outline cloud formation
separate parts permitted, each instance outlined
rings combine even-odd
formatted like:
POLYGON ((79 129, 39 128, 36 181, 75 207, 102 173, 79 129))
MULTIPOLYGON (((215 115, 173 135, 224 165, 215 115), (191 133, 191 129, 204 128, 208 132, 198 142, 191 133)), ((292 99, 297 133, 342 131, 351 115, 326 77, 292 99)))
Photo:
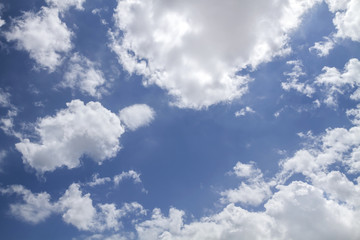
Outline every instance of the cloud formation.
POLYGON ((103 72, 99 68, 96 63, 93 62, 76 52, 69 60, 67 70, 64 75, 64 80, 60 84, 61 87, 68 87, 74 90, 79 89, 84 94, 92 96, 92 97, 101 98, 102 94, 107 93, 104 85, 106 82, 103 72))
POLYGON ((34 59, 40 68, 44 68, 51 72, 62 63, 63 55, 69 52, 72 48, 71 37, 72 39, 73 33, 68 28, 64 22, 62 22, 59 16, 60 10, 56 8, 43 7, 37 12, 24 12, 22 16, 13 19, 9 32, 5 32, 5 37, 7 41, 15 41, 17 49, 27 51, 32 59, 34 59))
POLYGON ((254 68, 261 63, 269 61, 276 55, 283 55, 289 52, 287 44, 288 34, 300 24, 302 15, 319 0, 247 1, 228 1, 220 3, 216 1, 172 1, 170 5, 167 1, 157 1, 153 0, 139 1, 119 1, 114 15, 117 26, 112 32, 112 50, 116 53, 123 68, 131 74, 138 74, 143 76, 145 85, 155 84, 164 89, 173 97, 172 104, 182 108, 188 108, 201 109, 217 103, 231 101, 244 95, 247 91, 247 84, 252 80, 246 75, 239 75, 238 71, 250 66, 254 68))
POLYGON ((119 113, 119 117, 121 121, 129 130, 133 131, 140 127, 149 125, 152 120, 153 120, 155 116, 155 112, 152 108, 145 104, 136 104, 122 109, 119 113))
POLYGON ((90 157, 95 161, 100 164, 107 159, 115 156, 120 149, 119 137, 124 133, 124 129, 121 124, 119 119, 116 115, 105 108, 98 102, 90 102, 86 104, 79 100, 74 100, 67 104, 67 108, 61 110, 54 116, 40 118, 36 124, 35 130, 40 139, 40 142, 34 142, 27 139, 22 139, 16 146, 17 150, 22 153, 24 163, 30 166, 40 173, 48 171, 52 171, 59 167, 65 166, 70 169, 79 166, 81 157, 85 155, 90 157))

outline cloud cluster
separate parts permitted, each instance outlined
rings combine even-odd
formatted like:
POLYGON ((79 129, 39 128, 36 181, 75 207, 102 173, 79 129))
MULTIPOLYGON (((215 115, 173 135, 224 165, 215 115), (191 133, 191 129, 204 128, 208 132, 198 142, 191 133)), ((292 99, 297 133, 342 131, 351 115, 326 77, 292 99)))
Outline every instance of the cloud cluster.
POLYGON ((34 224, 44 221, 52 214, 60 214, 64 222, 72 225, 80 230, 101 232, 109 229, 118 230, 122 227, 121 219, 129 214, 142 215, 146 214, 146 212, 141 205, 135 202, 129 203, 125 203, 121 208, 117 208, 115 204, 100 204, 94 205, 90 194, 84 194, 80 189, 80 185, 73 183, 58 200, 59 201, 52 202, 49 194, 45 192, 39 193, 33 193, 27 189, 20 185, 12 185, 6 188, 0 188, 0 193, 5 194, 15 194, 22 197, 22 203, 10 204, 10 213, 19 219, 34 224))
POLYGON ((332 106, 337 106, 337 94, 342 94, 350 88, 351 90, 355 89, 355 91, 350 95, 350 99, 355 100, 359 100, 360 98, 359 80, 360 68, 360 61, 355 58, 351 58, 346 64, 343 71, 341 73, 336 67, 329 67, 325 66, 322 70, 324 72, 315 78, 315 84, 322 87, 325 87, 327 96, 324 101, 327 105, 332 106))
POLYGON ((255 112, 251 107, 247 106, 246 107, 241 109, 241 110, 235 112, 235 116, 238 117, 244 116, 249 113, 255 113, 255 112))
POLYGON ((74 100, 67 104, 67 108, 59 111, 55 116, 51 116, 39 119, 36 125, 36 132, 41 140, 37 143, 32 142, 27 138, 16 144, 16 149, 22 153, 24 163, 29 165, 34 168, 39 172, 53 171, 56 168, 64 166, 70 169, 80 165, 80 159, 83 155, 87 155, 100 164, 107 159, 115 156, 120 149, 119 141, 119 137, 124 133, 124 129, 121 124, 119 119, 116 115, 105 108, 99 102, 90 102, 86 104, 79 100, 74 100))
POLYGON ((102 185, 108 182, 113 182, 115 186, 118 186, 120 183, 121 182, 126 179, 131 179, 135 182, 133 183, 142 183, 140 176, 141 174, 133 170, 128 170, 130 171, 124 171, 119 174, 114 176, 113 178, 107 177, 99 178, 99 176, 100 175, 96 174, 93 176, 93 180, 90 182, 86 184, 93 187, 95 186, 102 185))
POLYGON ((62 22, 59 16, 60 10, 56 8, 41 7, 41 10, 35 13, 30 11, 28 12, 24 12, 22 16, 13 19, 11 27, 9 31, 4 33, 7 41, 15 41, 17 49, 27 51, 32 59, 34 59, 39 66, 50 71, 54 71, 56 67, 60 65, 64 54, 68 53, 72 48, 71 40, 73 33, 68 28, 64 22, 62 22))
POLYGON ((299 82, 299 78, 307 74, 303 71, 303 65, 301 61, 299 60, 292 60, 294 61, 289 61, 285 62, 289 65, 292 65, 293 67, 291 72, 285 72, 284 75, 288 77, 286 82, 282 82, 281 85, 284 90, 289 91, 293 89, 309 97, 311 97, 315 90, 313 87, 308 84, 301 82, 299 82))
MULTIPOLYGON (((39 136, 39 141, 35 142, 23 137, 20 142, 16 144, 16 149, 21 152, 24 163, 32 167, 39 173, 43 173, 48 171, 52 171, 60 167, 74 168, 80 166, 82 156, 89 157, 99 164, 108 159, 116 156, 121 147, 119 139, 125 130, 119 117, 104 107, 98 102, 90 102, 86 104, 79 100, 74 100, 66 104, 67 108, 58 111, 55 116, 49 116, 38 119, 35 128, 35 135, 39 136)), ((154 115, 149 120, 149 115, 147 111, 144 112, 138 112, 134 115, 127 115, 126 123, 131 126, 139 127, 140 125, 149 124, 154 115)), ((154 114, 154 111, 146 105, 140 105, 145 109, 151 109, 151 113, 154 114)), ((134 105, 135 110, 139 105, 134 105)))
POLYGON ((334 47, 337 42, 342 39, 350 39, 354 41, 360 42, 360 17, 358 13, 360 10, 360 5, 359 1, 355 0, 324 0, 328 5, 330 11, 336 15, 333 19, 333 23, 336 29, 336 32, 331 33, 329 37, 324 37, 325 41, 316 42, 313 46, 308 49, 311 51, 315 51, 319 57, 327 56, 334 47))
POLYGON ((100 98, 102 94, 106 92, 104 85, 106 81, 103 73, 96 64, 85 57, 80 55, 79 53, 75 53, 69 60, 68 64, 68 68, 64 75, 64 81, 60 82, 60 86, 64 87, 68 87, 72 89, 80 89, 81 92, 85 94, 93 97, 100 98))
POLYGON ((269 61, 276 55, 282 55, 289 52, 287 44, 288 34, 300 24, 302 15, 319 0, 245 1, 228 1, 224 2, 210 1, 165 1, 154 0, 138 1, 126 0, 119 1, 114 15, 117 26, 112 32, 112 50, 118 55, 119 61, 127 72, 144 76, 144 85, 155 84, 164 89, 173 97, 172 103, 179 107, 196 109, 205 108, 215 103, 230 101, 241 96, 247 92, 247 83, 252 80, 246 75, 239 75, 238 71, 249 66, 255 67, 261 63, 269 61))

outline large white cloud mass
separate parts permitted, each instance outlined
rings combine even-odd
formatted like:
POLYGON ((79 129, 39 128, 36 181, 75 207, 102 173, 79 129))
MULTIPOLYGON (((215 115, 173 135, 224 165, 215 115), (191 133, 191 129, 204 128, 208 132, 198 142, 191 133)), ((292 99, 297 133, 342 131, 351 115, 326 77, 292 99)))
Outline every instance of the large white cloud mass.
POLYGON ((228 1, 177 1, 147 0, 143 1, 131 0, 119 0, 114 16, 117 26, 112 32, 112 49, 119 56, 119 61, 128 72, 144 76, 144 84, 155 84, 166 90, 173 98, 173 104, 182 107, 200 109, 220 102, 229 101, 242 96, 247 90, 247 83, 252 80, 247 76, 237 75, 238 71, 248 66, 256 67, 260 63, 271 60, 274 56, 283 54, 290 51, 287 45, 288 34, 300 24, 302 15, 319 0, 243 1, 234 0, 228 1))
POLYGON ((28 139, 24 139, 16 145, 17 150, 22 153, 24 162, 34 168, 39 172, 53 171, 55 168, 64 166, 68 168, 73 168, 80 165, 80 160, 83 155, 87 155, 100 164, 107 159, 115 156, 120 149, 119 141, 119 137, 123 134, 124 130, 117 115, 104 108, 99 102, 90 102, 85 105, 81 100, 74 100, 67 104, 67 108, 59 111, 55 116, 46 117, 39 119, 36 125, 36 132, 40 138, 40 142, 33 142, 28 139))
POLYGON ((7 41, 15 41, 18 49, 27 51, 32 59, 34 59, 41 68, 47 69, 50 71, 54 71, 56 67, 60 65, 62 61, 62 54, 69 52, 72 48, 71 38, 73 34, 67 27, 65 23, 59 18, 59 9, 55 8, 42 7, 41 10, 35 13, 30 11, 28 12, 24 12, 22 16, 13 19, 11 27, 9 31, 4 33, 7 41))

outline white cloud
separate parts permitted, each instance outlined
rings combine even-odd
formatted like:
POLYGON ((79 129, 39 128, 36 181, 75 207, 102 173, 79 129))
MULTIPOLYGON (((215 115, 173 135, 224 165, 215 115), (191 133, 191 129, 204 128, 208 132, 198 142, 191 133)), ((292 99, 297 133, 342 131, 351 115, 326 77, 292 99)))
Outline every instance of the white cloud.
POLYGON ((64 11, 70 8, 70 7, 74 7, 79 10, 83 10, 83 3, 87 0, 46 0, 46 2, 49 6, 54 7, 60 10, 60 11, 64 11))
POLYGON ((119 112, 119 117, 122 123, 129 129, 133 131, 140 127, 144 126, 149 125, 152 120, 153 120, 155 116, 155 112, 152 108, 145 104, 136 104, 131 106, 130 106, 123 109, 119 112))
POLYGON ((54 211, 54 207, 50 201, 50 195, 44 192, 36 194, 34 194, 20 185, 13 185, 7 188, 0 188, 0 193, 5 194, 13 194, 22 195, 23 203, 10 204, 10 211, 12 215, 21 220, 31 223, 36 224, 43 221, 51 215, 54 211))
POLYGON ((345 11, 340 11, 336 12, 335 19, 334 17, 333 22, 337 30, 336 37, 343 38, 349 38, 353 41, 360 41, 360 15, 358 14, 360 11, 360 2, 357 0, 352 0, 348 1, 344 1, 343 5, 339 8, 343 10, 346 3, 346 9, 345 11))
POLYGON ((358 13, 360 10, 360 4, 358 0, 324 0, 328 5, 330 11, 336 15, 333 19, 333 23, 337 31, 332 33, 328 37, 324 37, 325 41, 316 42, 313 46, 308 49, 311 51, 315 51, 320 57, 327 56, 330 50, 332 50, 337 42, 341 39, 350 39, 359 42, 360 40, 360 17, 358 13))
POLYGON ((0 3, 0 27, 1 27, 6 23, 5 20, 1 19, 2 11, 4 7, 4 4, 0 3))
POLYGON ((241 109, 241 110, 235 112, 235 116, 237 117, 244 116, 248 113, 255 113, 255 111, 250 107, 246 106, 246 107, 241 109))
POLYGON ((103 72, 97 66, 97 64, 91 61, 85 57, 80 55, 79 53, 75 53, 70 59, 68 63, 68 67, 67 71, 64 75, 64 81, 60 82, 60 86, 64 87, 68 87, 74 89, 80 89, 81 92, 90 96, 100 98, 102 94, 106 92, 104 85, 106 82, 103 72))
POLYGON ((244 164, 239 161, 233 169, 233 173, 238 177, 245 178, 246 181, 241 182, 240 186, 238 188, 225 190, 226 191, 221 192, 222 199, 220 200, 223 202, 237 203, 241 203, 249 205, 258 205, 271 196, 272 192, 271 192, 269 184, 264 181, 263 176, 261 170, 255 167, 253 161, 249 164, 244 164))
POLYGON ((330 51, 334 48, 335 44, 334 40, 328 37, 324 37, 325 39, 325 41, 315 42, 314 46, 310 47, 309 50, 310 52, 314 52, 317 53, 318 56, 323 57, 328 55, 330 51))
POLYGON ((357 108, 351 109, 346 110, 346 114, 351 121, 354 125, 360 125, 360 103, 359 105, 358 103, 357 108))
POLYGON ((10 98, 11 97, 10 93, 9 93, 5 91, 1 88, 0 89, 0 107, 11 107, 10 98))
POLYGON ((293 60, 295 61, 288 61, 287 63, 288 65, 292 65, 293 67, 291 72, 285 72, 284 75, 288 77, 286 82, 282 82, 281 85, 284 90, 289 91, 293 89, 309 97, 311 97, 315 90, 313 87, 305 83, 299 82, 299 78, 305 75, 306 75, 303 70, 302 67, 303 67, 302 62, 298 60, 293 60))
POLYGON ((328 67, 326 66, 322 69, 323 73, 316 77, 315 84, 326 87, 327 98, 325 99, 325 103, 330 106, 336 106, 337 102, 336 95, 345 92, 349 86, 351 90, 356 89, 350 96, 351 99, 356 100, 360 100, 360 93, 358 77, 360 74, 360 61, 355 58, 351 58, 346 64, 342 73, 334 67, 328 67))
POLYGON ((90 194, 83 195, 78 184, 72 184, 66 191, 64 195, 59 199, 58 205, 62 212, 64 212, 62 216, 65 222, 73 225, 81 230, 89 230, 94 227, 95 224, 96 210, 92 203, 92 199, 90 198, 90 194))
POLYGON ((146 211, 138 202, 126 203, 118 209, 115 204, 97 204, 95 207, 89 193, 85 194, 81 191, 79 184, 73 183, 57 201, 53 202, 50 201, 50 195, 45 192, 35 194, 20 185, 12 185, 6 188, 0 188, 0 194, 14 194, 22 196, 23 203, 10 204, 10 213, 21 220, 34 224, 40 223, 53 214, 60 214, 65 222, 74 226, 79 230, 97 232, 101 232, 107 230, 118 230, 122 226, 121 219, 130 214, 135 216, 146 215, 146 211))
POLYGON ((72 49, 71 38, 73 34, 61 20, 59 17, 59 10, 55 8, 42 7, 40 11, 35 13, 33 12, 24 12, 22 16, 13 19, 11 27, 9 31, 4 33, 7 41, 15 41, 18 49, 27 51, 32 59, 34 59, 41 68, 47 69, 50 71, 54 71, 56 67, 60 65, 62 61, 62 56, 72 49))
POLYGON ((114 17, 118 28, 112 30, 112 50, 119 56, 119 61, 130 74, 138 74, 144 76, 144 85, 155 84, 164 89, 173 97, 172 103, 179 107, 196 109, 205 108, 213 104, 230 101, 245 94, 250 77, 238 75, 236 72, 248 66, 256 67, 260 63, 269 61, 276 55, 282 55, 290 51, 287 45, 288 33, 294 30, 300 24, 303 13, 313 6, 319 0, 253 1, 229 1, 225 2, 211 1, 174 1, 170 4, 166 1, 155 1, 151 0, 141 1, 119 1, 114 17))
POLYGON ((0 88, 0 107, 7 108, 7 112, 6 116, 2 116, 0 119, 0 127, 4 132, 6 134, 10 136, 14 136, 21 139, 21 135, 14 130, 14 119, 17 115, 18 114, 18 110, 10 101, 11 94, 7 92, 0 88))
POLYGON ((65 166, 69 169, 80 166, 80 160, 83 155, 87 155, 100 164, 107 159, 115 156, 120 149, 119 138, 124 131, 119 119, 116 115, 105 108, 98 102, 90 102, 85 105, 81 100, 74 100, 67 104, 67 108, 58 111, 56 115, 40 118, 36 124, 35 132, 40 138, 39 142, 33 142, 28 139, 24 139, 16 145, 17 150, 22 153, 24 162, 34 168, 37 172, 42 173, 48 171, 52 171, 59 167, 65 166))
POLYGON ((111 178, 109 177, 99 178, 99 174, 94 174, 93 177, 92 181, 86 184, 92 187, 105 184, 106 182, 110 182, 111 180, 111 178))
POLYGON ((119 183, 125 179, 134 179, 132 180, 136 183, 140 183, 142 182, 140 178, 140 174, 133 170, 129 170, 128 172, 122 172, 121 174, 114 176, 113 180, 115 185, 119 185, 119 183))

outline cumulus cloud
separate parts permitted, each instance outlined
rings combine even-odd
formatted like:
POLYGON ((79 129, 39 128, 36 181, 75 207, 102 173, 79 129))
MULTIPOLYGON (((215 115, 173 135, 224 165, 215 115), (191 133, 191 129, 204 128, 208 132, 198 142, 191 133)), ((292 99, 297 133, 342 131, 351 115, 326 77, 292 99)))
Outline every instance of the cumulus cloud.
POLYGON ((17 49, 27 51, 32 59, 34 59, 39 66, 50 71, 54 71, 56 67, 62 63, 63 54, 67 53, 72 49, 71 38, 73 34, 67 27, 65 23, 59 18, 59 9, 55 8, 42 7, 39 12, 24 12, 22 16, 13 19, 11 26, 9 31, 4 33, 7 41, 15 41, 17 49))
POLYGON ((51 116, 40 118, 36 124, 35 130, 39 138, 39 142, 34 142, 27 139, 23 139, 16 145, 16 149, 22 153, 24 163, 30 166, 40 173, 48 171, 52 171, 59 167, 65 166, 70 169, 79 166, 81 157, 85 155, 90 157, 95 161, 100 164, 107 159, 115 156, 120 149, 119 141, 119 137, 123 134, 124 130, 117 115, 106 109, 98 102, 90 102, 86 104, 79 100, 74 100, 67 104, 67 108, 57 112, 55 116, 51 116))
POLYGON ((114 176, 113 180, 115 185, 119 185, 119 183, 125 179, 134 179, 132 180, 136 183, 140 183, 142 182, 140 178, 140 174, 133 170, 129 170, 128 172, 122 172, 121 174, 114 176))
POLYGON ((18 110, 10 101, 11 94, 9 92, 5 91, 1 88, 0 89, 0 107, 2 108, 6 108, 7 112, 6 116, 1 116, 0 121, 0 129, 2 129, 3 130, 5 134, 19 138, 21 138, 21 135, 14 130, 14 119, 17 115, 18 114, 18 110))
POLYGON ((0 193, 5 194, 16 194, 22 196, 23 203, 16 203, 10 205, 10 211, 12 215, 21 220, 31 223, 36 224, 43 221, 51 215, 54 211, 54 205, 50 201, 50 195, 45 192, 34 194, 32 192, 20 185, 13 185, 7 188, 0 188, 0 193))
POLYGON ((241 109, 241 110, 235 112, 235 116, 237 117, 244 116, 248 113, 255 113, 255 112, 251 107, 247 106, 246 107, 241 109))
POLYGON ((293 89, 309 97, 311 97, 315 90, 313 87, 308 84, 301 82, 299 82, 299 78, 306 75, 304 71, 303 70, 303 66, 301 61, 299 60, 295 60, 291 61, 286 62, 288 65, 292 65, 293 67, 291 72, 285 72, 284 75, 288 77, 286 82, 282 82, 281 85, 284 90, 289 91, 293 89))
POLYGON ((74 7, 79 10, 83 10, 83 3, 87 0, 46 0, 46 2, 49 6, 54 7, 62 11, 69 9, 70 7, 74 7))
POLYGON ((111 178, 109 177, 99 178, 99 174, 97 173, 98 174, 94 174, 93 177, 92 181, 86 184, 92 187, 105 184, 106 182, 110 182, 111 180, 111 178))
POLYGON ((318 56, 323 57, 328 55, 333 48, 334 48, 335 44, 334 40, 328 37, 324 37, 324 41, 316 42, 315 42, 314 46, 310 47, 309 50, 311 52, 315 52, 318 56))
POLYGON ((100 232, 111 229, 114 230, 118 230, 122 226, 121 219, 129 214, 133 214, 136 216, 147 214, 142 206, 138 202, 126 203, 120 208, 117 208, 114 203, 100 204, 100 203, 94 206, 90 193, 83 194, 79 184, 73 183, 57 201, 51 202, 50 195, 45 192, 34 194, 29 190, 20 185, 12 185, 6 188, 0 188, 0 194, 15 194, 22 197, 23 203, 10 204, 10 213, 21 220, 34 224, 40 223, 53 214, 60 214, 65 223, 71 224, 79 230, 100 232))
MULTIPOLYGON (((265 210, 250 211, 230 203, 217 213, 185 223, 185 212, 171 207, 168 217, 161 213, 159 209, 154 210, 151 219, 141 222, 136 225, 137 234, 139 239, 177 239, 274 239, 341 239, 345 238, 354 240, 360 238, 360 231, 357 227, 360 223, 360 205, 358 200, 360 196, 359 178, 354 180, 349 179, 350 174, 359 173, 358 157, 351 158, 359 152, 360 140, 359 127, 355 126, 349 129, 342 128, 328 129, 325 133, 318 136, 309 135, 306 147, 297 151, 294 156, 283 160, 280 164, 280 170, 273 179, 263 182, 275 188, 263 206, 265 210), (305 177, 303 181, 294 181, 288 180, 295 174, 301 174, 305 177), (345 171, 341 172, 333 168, 338 164, 345 167, 345 171)), ((259 179, 263 177, 261 171, 255 167, 253 163, 247 164, 238 162, 231 173, 244 179, 259 179)), ((246 190, 246 194, 256 196, 256 191, 250 187, 246 190)))
POLYGON ((133 131, 140 127, 148 125, 153 120, 155 116, 155 112, 152 108, 145 104, 136 104, 131 106, 130 106, 123 109, 119 112, 119 117, 122 123, 129 129, 133 131))
POLYGON ((360 18, 358 13, 360 10, 360 5, 359 1, 355 0, 325 0, 328 6, 330 11, 335 14, 333 19, 333 23, 336 29, 336 32, 331 33, 328 37, 324 37, 325 41, 316 42, 313 46, 309 48, 310 51, 314 51, 319 57, 327 56, 332 49, 334 48, 336 43, 340 41, 337 40, 346 39, 350 39, 359 42, 360 40, 360 18))
POLYGON ((60 86, 64 87, 68 87, 74 89, 79 89, 83 93, 90 96, 99 98, 103 95, 101 94, 106 93, 104 86, 106 82, 103 72, 99 68, 96 63, 93 62, 76 52, 70 59, 68 63, 68 68, 64 76, 64 81, 60 82, 60 86))
POLYGON ((112 38, 111 48, 116 53, 123 68, 131 74, 138 74, 144 76, 144 85, 155 84, 164 89, 173 97, 172 103, 179 107, 196 109, 205 108, 213 104, 230 101, 243 95, 247 92, 247 85, 251 80, 249 76, 236 73, 250 65, 255 68, 258 64, 269 61, 275 56, 286 54, 290 50, 287 45, 288 34, 300 24, 302 15, 319 0, 251 1, 230 1, 224 2, 210 1, 174 1, 170 4, 166 1, 134 1, 118 1, 114 16, 117 26, 111 33, 112 38))
POLYGON ((359 100, 360 98, 359 82, 358 80, 360 73, 360 61, 355 58, 351 58, 346 64, 343 71, 341 73, 336 67, 328 67, 326 66, 322 69, 323 73, 316 77, 315 83, 319 86, 324 86, 326 89, 327 98, 325 99, 325 103, 330 106, 337 106, 337 94, 341 94, 347 90, 349 87, 351 90, 356 89, 349 97, 354 100, 359 100))
POLYGON ((235 189, 229 189, 221 192, 222 199, 220 200, 225 203, 227 202, 236 203, 240 203, 248 205, 255 205, 255 206, 260 204, 269 197, 270 197, 272 193, 270 189, 270 185, 264 181, 263 176, 261 170, 255 167, 253 162, 249 164, 244 164, 239 161, 233 169, 233 173, 238 177, 245 178, 245 181, 242 181, 239 187, 235 189))
MULTIPOLYGON (((343 38, 349 38, 353 41, 360 41, 360 18, 359 14, 360 8, 360 2, 357 0, 349 0, 347 1, 341 1, 337 4, 330 5, 330 9, 334 11, 337 10, 341 10, 336 12, 335 19, 334 17, 333 22, 337 30, 336 37, 343 38), (345 7, 346 4, 346 9, 345 7)), ((334 2, 333 0, 329 2, 334 2)))

